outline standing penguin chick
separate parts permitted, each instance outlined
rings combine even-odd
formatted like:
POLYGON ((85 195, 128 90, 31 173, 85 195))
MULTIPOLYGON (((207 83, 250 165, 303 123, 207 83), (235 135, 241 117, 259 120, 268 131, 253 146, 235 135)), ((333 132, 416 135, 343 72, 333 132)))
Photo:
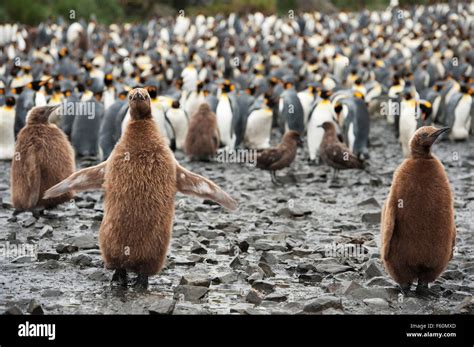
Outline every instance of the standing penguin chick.
POLYGON ((131 120, 121 138, 107 161, 96 166, 78 171, 46 192, 44 197, 52 197, 72 190, 76 191, 105 188, 104 217, 100 228, 99 237, 101 253, 106 267, 115 270, 113 281, 118 281, 122 286, 127 286, 127 271, 133 271, 138 274, 135 285, 144 290, 148 284, 148 277, 159 272, 164 265, 172 231, 174 212, 174 198, 177 191, 187 194, 213 200, 230 209, 235 209, 237 205, 235 201, 210 180, 186 170, 176 162, 170 149, 161 135, 153 118, 149 94, 145 89, 137 88, 130 91, 129 98, 131 120))
POLYGON ((282 183, 276 176, 276 171, 289 167, 296 157, 298 144, 301 144, 300 134, 294 130, 290 130, 284 134, 282 141, 277 147, 266 149, 258 153, 256 166, 261 169, 270 171, 272 183, 278 185, 282 185, 282 183))
POLYGON ((220 140, 216 117, 215 113, 211 111, 209 104, 203 102, 199 107, 197 112, 192 115, 185 141, 184 150, 187 155, 193 159, 200 160, 208 160, 215 155, 219 146, 219 142, 220 140))
POLYGON ((43 194, 46 190, 72 174, 75 168, 74 151, 65 134, 56 126, 48 122, 49 115, 60 105, 35 107, 28 113, 26 126, 19 132, 15 148, 15 156, 12 162, 11 175, 11 192, 13 207, 17 209, 32 209, 38 206, 50 207, 69 200, 73 197, 74 193, 70 192, 52 199, 42 199, 43 194))
POLYGON ((410 157, 403 162, 395 172, 391 189, 383 208, 381 224, 381 252, 382 260, 388 273, 401 287, 404 292, 408 292, 413 281, 418 280, 417 292, 429 293, 428 283, 434 281, 443 271, 452 257, 456 233, 453 206, 453 199, 448 179, 442 164, 436 157, 431 154, 431 146, 440 135, 449 130, 449 128, 437 129, 427 125, 417 130, 410 142, 410 157))
POLYGON ((364 163, 356 157, 344 143, 340 142, 337 136, 335 123, 331 122, 324 122, 321 126, 324 130, 324 135, 320 147, 320 155, 323 162, 334 169, 334 174, 333 178, 336 178, 339 170, 352 169, 364 169, 364 163))

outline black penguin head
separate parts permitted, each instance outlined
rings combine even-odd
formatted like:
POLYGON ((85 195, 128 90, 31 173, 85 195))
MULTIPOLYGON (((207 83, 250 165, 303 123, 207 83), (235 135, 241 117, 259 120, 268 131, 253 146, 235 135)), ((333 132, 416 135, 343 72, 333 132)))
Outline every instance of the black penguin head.
POLYGON ((104 84, 107 86, 111 86, 113 83, 113 78, 112 74, 109 73, 104 76, 104 84))
POLYGON ((469 91, 469 86, 465 84, 461 84, 460 88, 460 92, 464 94, 467 94, 469 91))
POLYGON ((174 100, 171 105, 171 108, 175 109, 179 109, 180 107, 180 102, 178 100, 174 100))
POLYGON ((151 108, 150 97, 146 89, 140 88, 135 88, 130 91, 128 99, 129 99, 130 112, 131 118, 135 120, 144 119, 148 119, 152 117, 151 112, 151 108))
POLYGON ((197 91, 198 93, 201 92, 204 86, 204 82, 203 81, 199 81, 197 84, 196 89, 197 87, 197 91))
POLYGON ((234 87, 229 80, 225 80, 221 88, 223 93, 229 93, 233 91, 234 89, 234 87))
POLYGON ((334 105, 334 110, 336 114, 338 114, 342 111, 343 107, 341 103, 336 103, 335 107, 334 105))
POLYGON ((332 93, 331 92, 331 91, 323 89, 319 90, 319 95, 322 99, 327 100, 328 100, 332 93))
POLYGON ((56 104, 58 105, 50 106, 52 105, 33 107, 35 108, 31 109, 27 115, 27 123, 30 124, 44 124, 48 123, 48 120, 51 114, 56 110, 61 107, 61 104, 56 104))
POLYGON ((148 93, 151 99, 155 99, 158 95, 158 91, 156 87, 154 86, 148 86, 144 88, 148 91, 148 93))
POLYGON ((410 141, 410 146, 412 157, 417 158, 429 157, 430 155, 431 147, 440 136, 451 129, 447 127, 438 129, 432 126, 425 126, 418 129, 413 136, 410 141))
POLYGON ((125 100, 127 98, 128 92, 125 90, 121 91, 118 95, 118 98, 121 100, 125 100))
POLYGON ((8 96, 5 100, 5 102, 6 106, 11 107, 15 106, 16 102, 16 99, 12 96, 8 96))
POLYGON ((424 102, 420 102, 419 106, 422 113, 421 117, 424 122, 431 114, 432 112, 432 104, 428 101, 422 101, 424 102))

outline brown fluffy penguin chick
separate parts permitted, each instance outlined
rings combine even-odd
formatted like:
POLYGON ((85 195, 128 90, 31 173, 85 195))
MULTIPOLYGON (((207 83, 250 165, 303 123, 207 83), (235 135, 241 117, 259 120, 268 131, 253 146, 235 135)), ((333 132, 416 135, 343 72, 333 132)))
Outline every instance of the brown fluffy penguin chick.
POLYGON ((219 146, 219 132, 218 130, 216 116, 207 103, 202 103, 196 112, 191 117, 187 134, 185 141, 184 150, 187 156, 194 160, 208 160, 215 155, 219 146))
POLYGON ((446 132, 449 128, 437 129, 427 125, 417 130, 410 142, 411 154, 395 171, 391 188, 382 212, 381 229, 381 257, 387 271, 390 275, 400 286, 404 292, 408 294, 412 281, 418 280, 417 292, 424 294, 431 294, 427 284, 434 281, 444 270, 452 257, 456 233, 453 206, 453 199, 448 178, 441 162, 431 154, 431 146, 442 133, 446 132))
POLYGON ((33 108, 28 114, 26 126, 19 132, 15 147, 15 155, 12 161, 11 174, 11 186, 12 206, 17 209, 32 209, 38 206, 51 207, 73 198, 73 191, 51 199, 42 199, 43 194, 46 190, 67 177, 75 171, 74 151, 65 134, 55 125, 49 123, 48 118, 58 106, 42 106, 33 108))
POLYGON ((257 158, 256 166, 261 169, 270 171, 272 183, 278 185, 284 184, 276 177, 276 171, 289 167, 296 157, 298 144, 302 143, 298 131, 290 130, 285 133, 281 142, 277 147, 266 149, 258 153, 257 158))
POLYGON ((339 140, 336 131, 336 125, 332 122, 324 122, 321 126, 325 132, 320 147, 320 154, 321 158, 325 164, 335 169, 334 170, 333 180, 335 179, 339 170, 354 169, 363 169, 364 165, 362 161, 358 159, 356 155, 354 155, 346 145, 339 140))
POLYGON ((213 200, 230 209, 236 209, 235 201, 211 181, 184 169, 176 162, 171 151, 160 134, 151 115, 150 97, 145 89, 136 88, 129 93, 131 120, 108 160, 94 167, 80 170, 47 191, 45 196, 55 196, 71 190, 77 191, 101 188, 105 189, 104 208, 104 215, 99 234, 100 247, 106 268, 116 270, 112 281, 118 281, 122 286, 127 286, 127 271, 137 272, 136 286, 145 289, 148 284, 148 277, 159 272, 164 265, 172 231, 174 212, 174 198, 177 191, 213 200))

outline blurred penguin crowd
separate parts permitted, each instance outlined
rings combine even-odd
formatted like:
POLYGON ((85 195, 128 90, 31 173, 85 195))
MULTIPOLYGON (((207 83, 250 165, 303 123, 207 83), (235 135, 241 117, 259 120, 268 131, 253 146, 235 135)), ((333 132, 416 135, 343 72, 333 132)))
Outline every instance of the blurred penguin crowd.
POLYGON ((182 16, 159 18, 142 23, 119 23, 105 26, 93 21, 66 22, 60 19, 47 21, 35 27, 13 24, 0 24, 0 159, 13 159, 16 134, 26 125, 28 112, 35 106, 61 105, 49 119, 66 133, 79 158, 107 159, 129 121, 127 94, 134 87, 145 87, 150 95, 153 117, 172 150, 185 150, 191 118, 200 110, 215 117, 218 131, 216 148, 261 150, 269 147, 279 132, 296 131, 302 139, 310 161, 319 161, 320 145, 324 135, 323 122, 335 123, 340 140, 362 161, 370 159, 370 122, 376 117, 387 123, 387 136, 396 136, 406 157, 410 138, 419 126, 436 124, 451 128, 447 137, 451 140, 466 140, 474 130, 474 109, 472 100, 474 92, 474 2, 453 5, 441 4, 408 8, 390 7, 383 11, 325 14, 313 12, 283 16, 255 13, 242 16, 182 16), (209 107, 199 108, 206 102, 209 107))

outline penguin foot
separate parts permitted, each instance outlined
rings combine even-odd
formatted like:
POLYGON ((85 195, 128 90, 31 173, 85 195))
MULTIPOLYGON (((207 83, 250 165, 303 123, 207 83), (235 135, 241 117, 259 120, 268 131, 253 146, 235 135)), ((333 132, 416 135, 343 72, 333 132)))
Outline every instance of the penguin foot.
POLYGON ((411 284, 412 283, 408 284, 399 285, 399 289, 403 295, 403 296, 408 297, 413 297, 417 296, 411 291, 411 284))
POLYGON ((416 290, 416 294, 421 297, 428 297, 439 298, 440 296, 441 295, 437 292, 429 288, 427 283, 418 283, 416 290))
POLYGON ((117 283, 119 286, 123 287, 127 287, 127 273, 125 269, 116 269, 112 277, 112 283, 117 283))
POLYGON ((275 171, 271 171, 271 180, 274 185, 278 186, 282 186, 285 184, 281 181, 280 181, 276 175, 275 171))
POLYGON ((133 285, 134 288, 139 291, 143 291, 147 290, 148 286, 148 275, 138 274, 133 285))

